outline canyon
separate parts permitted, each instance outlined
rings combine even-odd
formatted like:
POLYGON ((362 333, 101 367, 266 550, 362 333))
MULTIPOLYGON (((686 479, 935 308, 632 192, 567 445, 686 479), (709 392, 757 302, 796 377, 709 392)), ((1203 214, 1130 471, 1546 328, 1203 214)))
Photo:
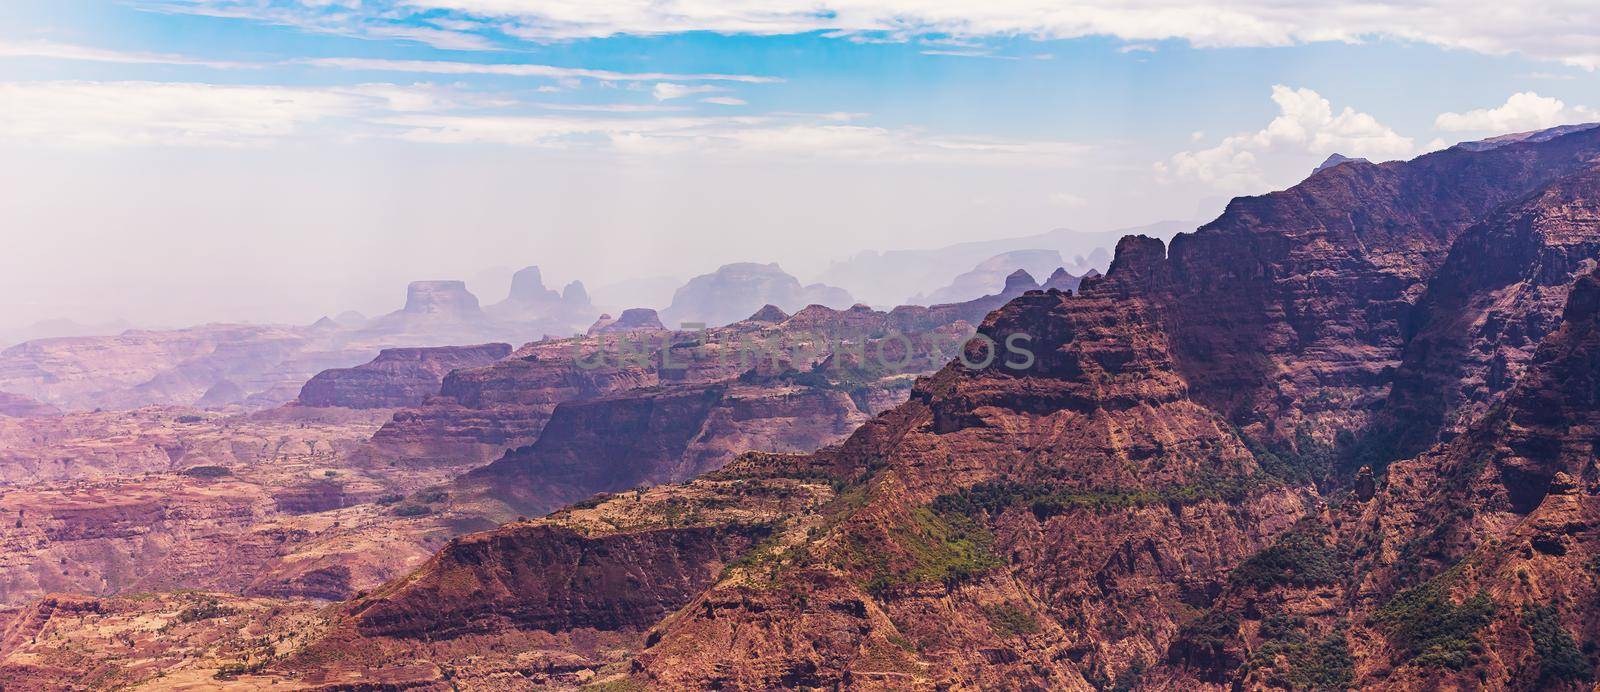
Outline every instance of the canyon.
MULTIPOLYGON (((58 411, 12 357, 0 425, 0 539, 9 547, 0 570, 0 675, 39 688, 145 683, 388 689, 1588 689, 1595 680, 1600 518, 1600 128, 1587 126, 1468 143, 1399 163, 1338 159, 1287 190, 1233 200, 1218 219, 1171 239, 1123 236, 1104 275, 1008 273, 1000 293, 939 306, 780 305, 763 296, 811 291, 769 265, 738 265, 686 287, 669 310, 586 316, 587 333, 526 343, 387 350, 369 363, 307 375, 296 404, 243 413, 165 404, 112 412, 58 411), (1020 341, 1028 344, 1026 363, 991 348, 1020 341)), ((424 285, 417 299, 426 315, 483 313, 454 286, 424 285)), ((581 287, 525 294, 525 302, 578 302, 581 287)), ((134 341, 134 351, 182 350, 177 344, 134 341)))

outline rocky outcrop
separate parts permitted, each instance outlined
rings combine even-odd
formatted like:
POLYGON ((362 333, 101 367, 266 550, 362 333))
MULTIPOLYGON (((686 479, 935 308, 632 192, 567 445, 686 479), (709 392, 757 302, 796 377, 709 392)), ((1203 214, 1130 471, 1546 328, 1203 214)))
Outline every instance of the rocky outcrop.
POLYGON ((511 323, 529 324, 535 333, 565 336, 577 333, 600 312, 592 305, 584 285, 578 281, 569 282, 560 293, 544 287, 541 271, 536 265, 517 271, 513 276, 511 288, 506 299, 489 307, 487 313, 498 320, 511 323))
POLYGON ((512 350, 511 345, 500 343, 475 346, 387 349, 371 362, 354 368, 328 370, 318 374, 305 384, 296 401, 298 405, 316 407, 375 408, 397 408, 421 405, 425 399, 438 393, 444 376, 453 370, 483 366, 508 356, 512 350))
POLYGON ((675 293, 671 306, 662 311, 662 320, 669 325, 696 323, 714 327, 727 325, 742 319, 769 303, 789 312, 814 303, 840 308, 849 307, 854 301, 845 290, 818 284, 803 286, 775 264, 737 263, 720 267, 716 272, 693 278, 675 293))

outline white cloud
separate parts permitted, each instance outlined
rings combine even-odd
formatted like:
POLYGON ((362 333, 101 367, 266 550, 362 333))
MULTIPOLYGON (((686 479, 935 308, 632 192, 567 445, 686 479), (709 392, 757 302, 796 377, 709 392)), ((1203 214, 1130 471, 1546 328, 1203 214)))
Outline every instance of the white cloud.
POLYGON ((748 105, 745 100, 737 98, 736 97, 712 97, 704 98, 700 100, 703 103, 728 106, 739 106, 748 105))
POLYGON ((669 80, 692 81, 726 81, 746 83, 773 83, 783 81, 778 78, 748 75, 723 74, 627 73, 622 72, 532 64, 476 63, 444 61, 370 59, 361 58, 321 58, 304 60, 304 64, 320 67, 362 71, 385 71, 430 74, 465 74, 572 79, 580 78, 619 82, 669 80))
POLYGON ((991 51, 982 49, 960 50, 932 49, 934 50, 922 50, 919 54, 933 56, 963 57, 1008 60, 1021 60, 1018 57, 997 55, 991 51))
POLYGON ((203 60, 180 55, 155 53, 118 51, 79 45, 42 41, 17 42, 0 40, 0 57, 43 58, 65 60, 115 63, 126 64, 157 64, 199 66, 221 69, 255 68, 264 66, 257 63, 203 60))
MULTIPOLYGON (((700 116, 681 114, 685 107, 648 104, 561 104, 535 103, 426 83, 406 85, 381 83, 313 88, 185 83, 64 81, 0 83, 0 143, 76 147, 151 146, 252 146, 292 137, 321 140, 386 139, 441 145, 508 145, 634 155, 681 155, 770 159, 1012 166, 1069 166, 1081 163, 1095 148, 1074 142, 935 135, 917 129, 876 127, 852 122, 864 114, 838 113, 700 116), (531 109, 564 111, 550 114, 528 113, 531 109)), ((722 105, 744 105, 740 99, 717 95, 701 101, 722 105)))
POLYGON ((266 86, 230 86, 184 83, 121 82, 29 82, 0 84, 0 101, 8 104, 0 112, 0 141, 76 146, 253 144, 289 135, 321 119, 358 113, 369 99, 360 93, 266 86))
POLYGON ((931 137, 915 130, 832 124, 824 118, 798 115, 789 118, 747 117, 567 118, 562 117, 417 115, 382 118, 378 123, 395 129, 394 136, 408 141, 441 144, 494 144, 566 149, 605 149, 629 155, 660 155, 692 153, 697 156, 832 160, 846 160, 877 163, 933 163, 1013 165, 1061 165, 1078 161, 1092 149, 1088 146, 1069 142, 1005 140, 986 138, 931 137))
POLYGON ((654 85, 651 92, 653 97, 659 101, 673 100, 697 94, 724 91, 721 87, 709 85, 685 85, 667 82, 662 82, 654 85))
POLYGON ((1310 89, 1274 85, 1271 96, 1281 112, 1263 130, 1229 136, 1215 147, 1177 153, 1169 161, 1156 164, 1157 173, 1162 177, 1198 180, 1225 190, 1259 189, 1267 184, 1263 169, 1264 160, 1285 154, 1323 156, 1337 152, 1348 156, 1380 160, 1401 158, 1418 153, 1413 140, 1398 134, 1369 115, 1347 107, 1335 114, 1329 101, 1310 89))
POLYGON ((1466 131, 1504 133, 1543 129, 1561 125, 1600 121, 1600 112, 1583 106, 1569 107, 1559 99, 1541 96, 1532 91, 1512 94, 1503 105, 1493 108, 1472 110, 1465 113, 1446 112, 1437 116, 1435 124, 1438 129, 1453 132, 1466 131))
POLYGON ((1357 42, 1379 36, 1499 55, 1515 52, 1593 70, 1600 66, 1600 5, 1588 0, 1554 0, 1508 8, 1500 1, 1416 2, 1412 0, 1361 0, 1337 3, 1302 0, 992 0, 980 4, 965 0, 749 0, 735 4, 692 0, 379 0, 334 3, 327 0, 146 0, 146 4, 177 11, 246 16, 318 30, 373 35, 373 27, 394 31, 411 23, 429 23, 439 9, 478 19, 509 36, 538 40, 606 37, 617 34, 647 35, 691 31, 756 34, 787 34, 816 31, 859 37, 866 32, 897 40, 924 34, 963 38, 1020 35, 1062 39, 1101 35, 1132 41, 1184 40, 1197 47, 1280 46, 1323 41, 1357 42))

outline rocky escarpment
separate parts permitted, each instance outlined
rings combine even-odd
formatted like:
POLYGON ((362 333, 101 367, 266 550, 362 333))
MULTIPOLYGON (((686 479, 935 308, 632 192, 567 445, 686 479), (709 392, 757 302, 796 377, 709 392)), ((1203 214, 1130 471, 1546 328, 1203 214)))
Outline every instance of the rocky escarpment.
POLYGON ((367 636, 446 639, 472 633, 516 628, 555 631, 588 628, 604 631, 647 628, 694 597, 715 577, 715 570, 765 536, 761 530, 721 531, 709 527, 667 528, 589 538, 567 528, 546 525, 512 526, 488 533, 465 536, 452 542, 410 579, 389 586, 351 604, 350 609, 358 633, 367 636))
POLYGON ((1415 455, 1439 439, 1452 437, 1478 418, 1517 380, 1539 343, 1561 323, 1561 312, 1573 279, 1600 259, 1600 169, 1592 168, 1561 180, 1495 213, 1460 236, 1416 308, 1403 361, 1373 436, 1381 451, 1373 456, 1394 458, 1415 455))
MULTIPOLYGON (((909 402, 869 423, 837 449, 818 453, 818 463, 850 482, 850 503, 834 510, 837 520, 781 569, 776 593, 756 595, 743 583, 720 584, 702 597, 720 612, 716 620, 693 617, 697 604, 665 623, 659 643, 641 655, 641 680, 668 686, 777 685, 798 671, 824 687, 851 679, 936 680, 982 685, 1024 681, 1047 687, 1082 686, 1089 677, 1114 675, 1119 661, 1156 658, 1182 623, 1169 604, 1195 598, 1309 507, 1306 495, 1269 475, 1224 418, 1189 399, 1152 304, 1132 294, 1140 275, 1125 264, 1110 275, 1119 279, 1081 297, 1042 291, 1018 298, 988 319, 979 331, 1000 344, 1015 333, 1032 336, 1036 361, 1029 368, 1009 368, 1001 359, 980 371, 953 364, 917 384, 909 402), (813 616, 803 602, 858 603, 852 635, 839 633, 833 619, 813 616), (938 663, 914 651, 940 651, 938 663), (908 639, 912 651, 888 644, 908 639)), ((1125 243, 1121 257, 1138 254, 1125 243)))
MULTIPOLYGON (((1449 151, 1401 164, 1342 163, 1283 193, 1235 201, 1224 217, 1166 248, 1154 238, 1125 238, 1107 275, 1083 283, 1080 294, 1028 292, 986 319, 980 331, 996 344, 1026 334, 1035 360, 1027 368, 950 366, 918 382, 909 401, 864 425, 841 446, 806 456, 805 473, 824 474, 843 490, 832 505, 800 520, 815 522, 800 540, 760 552, 755 569, 733 571, 653 629, 630 675, 638 683, 670 687, 836 685, 1030 685, 1052 688, 1143 684, 1175 688, 1254 681, 1287 687, 1434 680, 1482 630, 1554 661, 1574 649, 1572 610, 1545 611, 1530 600, 1496 600, 1502 591, 1538 589, 1531 563, 1587 542, 1587 519, 1568 497, 1587 485, 1592 378, 1567 369, 1569 406, 1547 401, 1512 420, 1488 436, 1508 452, 1461 454, 1466 479, 1494 471, 1436 508, 1405 510, 1392 487, 1401 477, 1356 476, 1354 501, 1326 508, 1312 479, 1325 476, 1348 435, 1360 435, 1383 399, 1409 342, 1406 318, 1461 238, 1494 213, 1587 168, 1598 138, 1583 132, 1481 152, 1449 151), (1339 569, 1374 557, 1418 572, 1368 571, 1352 582, 1339 569), (1434 638, 1432 620, 1461 624, 1469 636, 1434 638), (1342 618, 1354 619, 1363 636, 1331 639, 1342 618), (1383 505, 1394 528, 1371 532, 1383 522, 1365 507, 1383 505), (1520 434, 1534 424, 1573 438, 1520 434), (1568 509, 1540 516, 1553 497, 1568 509), (1519 534, 1517 516, 1541 517, 1519 534), (1417 546, 1427 558, 1384 546, 1417 546), (1362 585, 1341 601, 1341 583, 1362 585), (1483 515, 1452 509, 1481 503, 1483 515), (1558 448, 1561 468, 1544 462, 1558 448)), ((1541 679, 1543 664, 1469 673, 1524 684, 1541 679)), ((1568 305, 1584 305, 1580 283, 1568 305)))
POLYGON ((374 361, 352 368, 327 370, 314 377, 304 385, 296 401, 299 405, 315 407, 378 408, 396 408, 420 405, 426 398, 437 394, 444 376, 453 370, 483 366, 506 357, 513 351, 509 344, 423 348, 384 349, 374 361))
MULTIPOLYGON (((692 386, 731 382, 754 369, 749 384, 762 384, 785 370, 795 376, 774 384, 779 392, 792 392, 797 384, 827 392, 800 396, 789 417, 775 415, 770 426, 786 419, 799 432, 768 451, 806 449, 831 442, 849 431, 839 426, 902 401, 914 374, 935 370, 954 352, 966 329, 1006 297, 994 296, 964 304, 905 308, 886 313, 859 305, 842 311, 815 304, 791 315, 764 308, 748 319, 700 333, 657 330, 648 313, 628 322, 642 328, 597 327, 588 339, 542 341, 521 348, 513 357, 484 368, 458 370, 447 375, 437 397, 401 412, 373 438, 376 457, 434 464, 478 465, 492 460, 506 450, 532 444, 561 403, 585 401, 663 385, 692 386), (864 361, 827 362, 828 355, 840 348, 861 350, 864 361), (906 336, 916 352, 909 357, 895 349, 903 347, 890 331, 906 336), (877 367, 886 347, 896 368, 877 367)), ((707 446, 728 445, 741 434, 736 427, 707 446)), ((716 455, 724 462, 738 449, 729 449, 716 455)), ((649 399, 658 393, 643 392, 628 399, 649 399)), ((796 397, 786 393, 771 400, 782 403, 796 397)), ((748 399, 740 394, 729 402, 748 399)))
POLYGON ((621 653, 641 646, 647 629, 689 602, 756 546, 778 542, 784 518, 808 514, 832 496, 831 488, 820 480, 768 479, 706 479, 687 484, 599 497, 545 519, 515 522, 491 531, 455 539, 416 572, 341 606, 325 637, 281 664, 281 670, 306 682, 381 679, 411 685, 438 684, 448 667, 455 683, 470 687, 502 685, 509 673, 518 679, 567 686, 593 678, 598 670, 622 662, 621 653), (512 657, 483 656, 468 664, 458 656, 467 651, 515 652, 512 657))
MULTIPOLYGON (((917 380, 905 401, 864 423, 839 444, 806 454, 747 454, 689 483, 618 489, 532 522, 520 521, 444 552, 426 568, 332 614, 331 635, 275 669, 301 683, 331 686, 374 680, 392 686, 612 685, 666 688, 1413 689, 1582 689, 1592 685, 1600 632, 1592 613, 1600 529, 1595 460, 1600 282, 1590 271, 1586 177, 1600 148, 1600 132, 1584 130, 1475 150, 1459 148, 1396 164, 1339 163, 1280 193, 1234 201, 1221 219, 1171 243, 1136 235, 1122 240, 1107 275, 1083 281, 1076 293, 1040 289, 1000 298, 956 360, 917 380), (1351 466, 1405 401, 1407 371, 1453 387, 1427 438, 1443 442, 1414 457, 1358 470, 1351 466), (1478 388, 1498 356, 1448 358, 1455 321, 1468 325, 1465 348, 1506 351, 1506 382, 1478 388), (722 551, 688 536, 737 537, 722 551), (1514 335, 1545 334, 1530 353, 1514 335), (1444 268, 1485 274, 1451 283, 1444 268), (609 607, 619 602, 647 613, 632 619, 609 607)), ((805 308, 777 324, 753 320, 602 359, 606 339, 590 339, 602 373, 633 366, 656 377, 653 385, 558 402, 538 441, 467 477, 512 505, 564 502, 587 484, 668 477, 707 439, 718 410, 736 388, 848 391, 890 380, 867 363, 894 330, 952 322, 974 304, 893 310, 805 308), (732 359, 747 337, 783 336, 814 344, 818 324, 849 325, 860 340, 844 348, 760 354, 755 364, 732 359)), ((767 435, 784 409, 758 399, 739 423, 767 435)), ((513 361, 536 364, 547 343, 526 346, 513 361)), ((454 487, 449 501, 471 499, 472 487, 454 487)))
POLYGON ((1460 234, 1496 209, 1584 168, 1600 150, 1600 137, 1592 129, 1537 143, 1513 144, 1479 153, 1454 148, 1409 161, 1373 165, 1351 161, 1320 172, 1287 191, 1234 200, 1220 219, 1173 240, 1169 259, 1157 269, 1166 275, 1170 332, 1178 345, 1177 360, 1197 399, 1222 412, 1250 433, 1288 442, 1303 428, 1332 442, 1338 431, 1362 430, 1370 421, 1404 355, 1406 317, 1460 234))
POLYGON ((591 398, 622 390, 658 384, 660 378, 650 368, 628 364, 591 368, 581 367, 573 354, 576 345, 568 341, 528 345, 509 358, 485 367, 454 370, 444 377, 437 396, 399 412, 373 436, 374 452, 384 458, 431 464, 480 465, 509 448, 529 444, 536 438, 559 402, 591 398))
POLYGON ((868 418, 846 392, 831 388, 773 384, 758 386, 730 383, 633 390, 589 401, 565 403, 559 406, 534 445, 516 449, 459 481, 458 486, 492 495, 519 513, 539 515, 601 492, 615 492, 636 487, 683 482, 718 468, 746 450, 802 453, 842 439, 868 418))
POLYGON ((1594 459, 1600 399, 1600 279, 1592 272, 1575 282, 1559 325, 1528 360, 1524 375, 1490 411, 1450 441, 1415 458, 1393 463, 1379 487, 1357 485, 1345 501, 1311 516, 1232 575, 1225 591, 1173 649, 1174 687, 1210 683, 1248 687, 1313 683, 1336 687, 1540 689, 1587 688, 1595 670, 1592 654, 1600 635, 1587 604, 1598 595, 1592 567, 1600 541, 1600 474, 1594 459))

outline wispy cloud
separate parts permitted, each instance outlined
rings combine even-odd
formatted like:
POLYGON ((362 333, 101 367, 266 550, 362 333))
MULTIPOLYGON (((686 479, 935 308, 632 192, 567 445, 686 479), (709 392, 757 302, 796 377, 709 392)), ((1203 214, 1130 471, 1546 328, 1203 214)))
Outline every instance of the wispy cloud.
POLYGON ((0 100, 8 105, 0 111, 0 141, 59 146, 196 145, 257 145, 298 132, 312 124, 328 118, 354 115, 384 99, 353 92, 268 86, 231 86, 185 83, 125 82, 28 82, 0 84, 0 100))
POLYGON ((727 106, 739 106, 748 105, 745 100, 733 97, 720 96, 718 97, 711 97, 700 99, 702 103, 727 106))
POLYGON ((697 94, 724 91, 721 87, 710 85, 685 85, 666 82, 654 84, 651 92, 653 97, 659 101, 672 100, 697 94))
POLYGON ((1462 113, 1449 112, 1438 115, 1435 124, 1438 129, 1450 132, 1490 132, 1501 133, 1543 129, 1563 125, 1600 121, 1600 112, 1584 106, 1569 106, 1561 100, 1529 91, 1514 94, 1503 104, 1493 108, 1477 109, 1462 113))
POLYGON ((141 6, 169 11, 248 17, 315 30, 377 36, 422 26, 443 34, 409 37, 432 42, 482 42, 484 32, 537 41, 702 31, 768 35, 822 31, 869 40, 901 40, 922 35, 956 38, 1023 35, 1059 39, 1104 35, 1134 42, 1181 40, 1198 47, 1283 46, 1326 41, 1358 43, 1378 36, 1498 55, 1517 53, 1593 70, 1600 68, 1600 6, 1588 0, 1548 0, 1534 9, 1506 13, 1494 0, 1464 0, 1446 3, 1418 3, 1407 0, 1368 0, 1357 3, 1331 3, 1308 0, 1153 0, 1132 4, 1119 0, 1076 0, 1066 3, 1037 0, 993 0, 981 4, 963 0, 762 0, 731 5, 700 0, 611 0, 601 3, 573 0, 366 0, 361 3, 327 0, 142 0, 141 6), (436 19, 441 11, 477 21, 461 27, 441 26, 436 19))
POLYGON ((365 58, 319 58, 303 60, 303 64, 319 67, 358 71, 381 71, 423 74, 490 75, 560 79, 589 79, 618 82, 671 80, 684 81, 723 81, 745 83, 775 83, 784 81, 778 78, 752 75, 705 73, 671 73, 649 72, 638 73, 532 64, 502 63, 482 63, 447 61, 372 59, 365 58))
POLYGON ((220 69, 242 69, 265 67, 260 63, 208 60, 173 54, 141 52, 119 51, 79 45, 46 41, 35 41, 19 42, 0 39, 0 57, 23 58, 36 58, 128 64, 153 64, 197 66, 220 69))
POLYGON ((988 50, 981 49, 967 50, 930 49, 920 51, 921 55, 978 58, 1008 60, 1019 60, 1020 58, 1009 56, 997 55, 988 50))
MULTIPOLYGON (((1095 147, 1072 142, 931 134, 914 128, 886 128, 853 123, 861 114, 838 113, 701 116, 683 114, 684 108, 649 104, 560 104, 520 102, 506 97, 425 83, 407 85, 376 83, 339 87, 242 86, 187 83, 70 81, 0 83, 0 143, 79 147, 172 146, 258 146, 289 138, 314 138, 331 143, 353 139, 391 139, 422 144, 519 146, 640 156, 678 155, 896 163, 1056 166, 1077 162, 1095 147), (530 110, 559 111, 563 114, 529 114, 530 110)), ((740 99, 710 96, 701 101, 719 105, 744 105, 740 99)))

